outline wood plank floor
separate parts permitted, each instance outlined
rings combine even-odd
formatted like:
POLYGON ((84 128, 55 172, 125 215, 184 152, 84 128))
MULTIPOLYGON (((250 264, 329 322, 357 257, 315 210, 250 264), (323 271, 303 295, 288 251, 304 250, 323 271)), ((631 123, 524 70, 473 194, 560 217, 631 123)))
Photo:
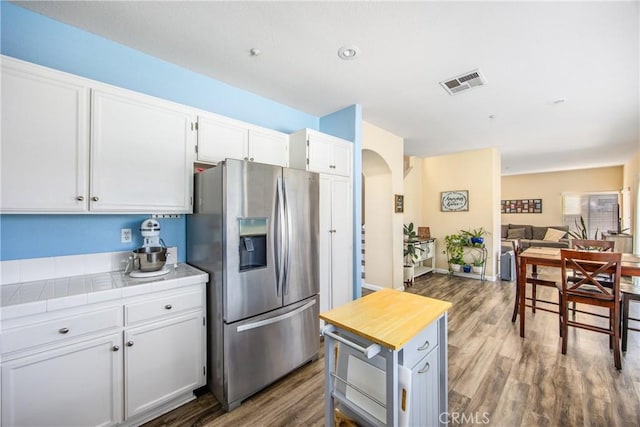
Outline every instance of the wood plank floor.
MULTIPOLYGON (((556 314, 539 311, 534 315, 527 309, 527 338, 519 338, 518 323, 512 325, 511 318, 515 291, 513 282, 484 282, 438 274, 429 274, 418 279, 409 292, 450 301, 454 304, 449 313, 449 407, 451 425, 530 426, 640 426, 640 333, 630 332, 627 352, 623 356, 623 370, 616 371, 606 335, 570 328, 567 355, 561 355, 556 314)), ((145 427, 176 426, 323 426, 323 371, 324 361, 322 357, 317 361, 306 365, 247 400, 235 411, 224 413, 212 395, 207 392, 194 401, 148 423, 145 427)), ((538 291, 553 300, 556 293, 549 288, 538 291)), ((640 317, 640 304, 632 304, 632 317, 640 317)))

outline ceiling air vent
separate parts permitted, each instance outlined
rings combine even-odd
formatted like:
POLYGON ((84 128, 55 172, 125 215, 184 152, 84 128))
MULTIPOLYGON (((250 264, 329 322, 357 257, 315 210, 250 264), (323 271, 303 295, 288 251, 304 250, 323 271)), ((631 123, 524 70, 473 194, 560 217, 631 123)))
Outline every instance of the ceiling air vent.
POLYGON ((444 81, 440 82, 441 86, 451 95, 452 95, 485 85, 487 83, 486 80, 479 69, 474 70, 444 81))

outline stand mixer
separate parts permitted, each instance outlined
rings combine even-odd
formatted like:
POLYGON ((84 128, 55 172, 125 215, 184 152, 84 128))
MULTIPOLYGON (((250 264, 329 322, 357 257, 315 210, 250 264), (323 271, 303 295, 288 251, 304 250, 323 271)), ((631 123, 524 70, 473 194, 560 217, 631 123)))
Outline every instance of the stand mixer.
POLYGON ((160 235, 160 225, 158 221, 154 219, 145 219, 140 226, 140 231, 143 238, 143 246, 133 251, 133 255, 130 256, 125 273, 129 273, 131 277, 142 278, 162 275, 168 273, 169 269, 163 268, 166 262, 167 249, 165 244, 160 235))

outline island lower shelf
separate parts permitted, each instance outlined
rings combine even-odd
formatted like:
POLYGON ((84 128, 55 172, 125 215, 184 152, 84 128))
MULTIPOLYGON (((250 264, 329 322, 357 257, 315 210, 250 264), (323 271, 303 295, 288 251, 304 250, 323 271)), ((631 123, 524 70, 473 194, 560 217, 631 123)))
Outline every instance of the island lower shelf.
POLYGON ((447 310, 451 307, 450 303, 403 292, 388 290, 382 290, 320 315, 327 324, 323 330, 325 341, 325 425, 334 426, 334 408, 339 407, 342 412, 362 425, 385 426, 426 425, 445 425, 447 408, 447 310))

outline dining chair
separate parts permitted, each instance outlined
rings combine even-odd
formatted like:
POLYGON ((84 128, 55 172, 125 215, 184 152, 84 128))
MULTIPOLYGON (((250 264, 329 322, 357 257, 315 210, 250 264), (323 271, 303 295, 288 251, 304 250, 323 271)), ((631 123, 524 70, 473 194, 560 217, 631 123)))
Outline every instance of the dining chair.
MULTIPOLYGON (((590 239, 570 239, 570 249, 593 251, 614 252, 615 241, 590 239)), ((572 271, 568 279, 575 282, 580 280, 580 272, 572 271)), ((603 276, 601 282, 602 283, 611 282, 611 277, 603 276)), ((576 312, 575 302, 572 306, 572 315, 575 316, 576 312)))
POLYGON ((611 252, 591 252, 569 249, 561 249, 562 273, 561 286, 558 287, 560 302, 559 314, 561 325, 562 347, 562 354, 567 354, 568 326, 569 326, 607 334, 610 338, 610 347, 613 347, 615 368, 621 370, 620 331, 620 303, 621 253, 611 252), (568 318, 568 311, 570 302, 606 308, 609 312, 607 329, 596 324, 568 318), (569 272, 574 270, 580 273, 580 279, 576 281, 571 281, 569 272), (604 283, 602 279, 603 275, 610 275, 612 282, 604 283))
MULTIPOLYGON (((527 275, 526 282, 527 283, 532 285, 532 290, 531 297, 526 297, 526 283, 524 287, 525 291, 525 301, 530 301, 530 303, 525 305, 526 307, 530 307, 533 313, 536 313, 536 308, 540 310, 550 312, 556 314, 558 309, 550 309, 545 307, 537 306, 535 302, 541 302, 546 304, 557 305, 557 302, 543 299, 537 297, 536 287, 541 286, 550 287, 556 289, 557 285, 555 278, 545 274, 541 274, 534 268, 531 275, 527 275)), ((514 239, 512 242, 514 253, 516 269, 516 293, 513 313, 512 316, 512 322, 515 322, 518 314, 520 291, 520 275, 519 277, 520 264, 519 255, 523 250, 520 239, 514 239)))
POLYGON ((629 316, 630 304, 631 302, 640 303, 640 284, 627 283, 627 282, 621 280, 620 286, 621 296, 621 348, 624 353, 627 349, 627 338, 629 330, 640 332, 640 326, 637 328, 629 326, 629 321, 633 321, 640 324, 640 319, 629 316))

